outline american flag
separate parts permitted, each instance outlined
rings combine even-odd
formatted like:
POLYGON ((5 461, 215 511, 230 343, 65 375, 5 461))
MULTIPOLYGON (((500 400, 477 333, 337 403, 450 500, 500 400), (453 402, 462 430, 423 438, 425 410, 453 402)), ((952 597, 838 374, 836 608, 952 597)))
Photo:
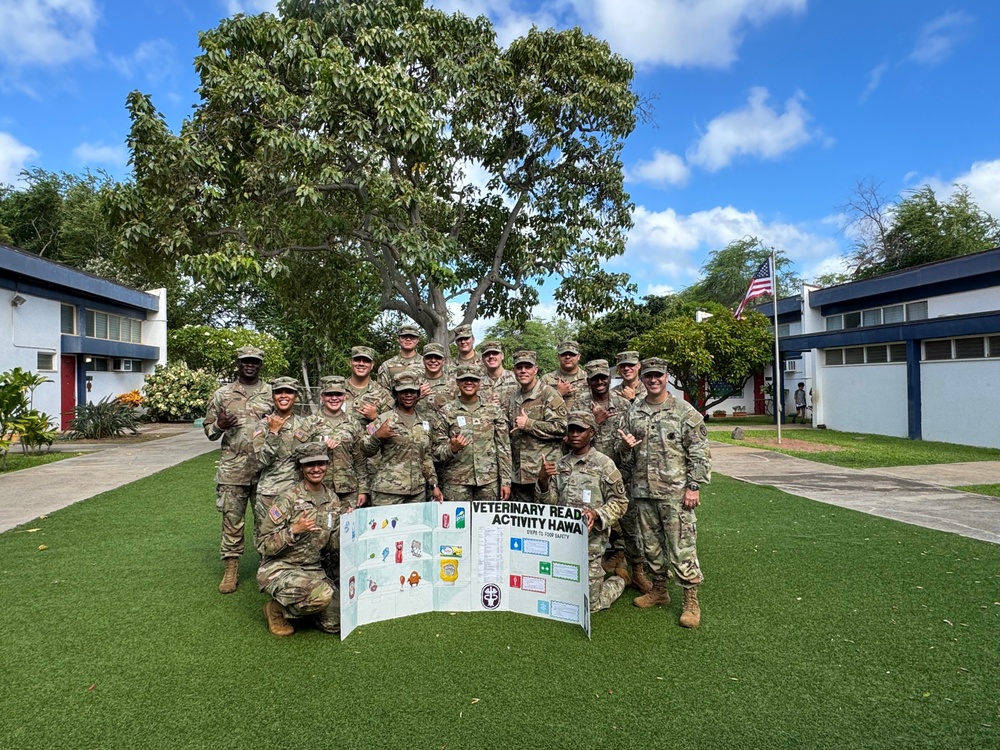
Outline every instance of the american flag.
POLYGON ((763 295, 768 294, 774 295, 770 264, 770 258, 762 263, 753 276, 745 296, 735 312, 736 319, 741 319, 742 312, 749 301, 763 295))

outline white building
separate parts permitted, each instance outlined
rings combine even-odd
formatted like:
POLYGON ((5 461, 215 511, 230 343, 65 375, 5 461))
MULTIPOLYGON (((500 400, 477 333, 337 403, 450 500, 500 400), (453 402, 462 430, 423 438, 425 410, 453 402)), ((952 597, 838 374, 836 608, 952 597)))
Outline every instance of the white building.
POLYGON ((156 364, 166 364, 166 289, 143 292, 123 286, 106 279, 0 244, 0 373, 17 367, 47 376, 54 382, 41 385, 34 393, 34 407, 50 415, 61 429, 66 429, 76 405, 142 388, 145 373, 152 372, 156 364))
MULTIPOLYGON (((804 286, 802 296, 778 301, 779 324, 790 327, 778 338, 784 390, 787 395, 803 380, 811 390, 812 422, 832 429, 1000 448, 1000 394, 994 386, 1000 375, 1000 248, 919 266, 877 277, 822 289, 804 286), (797 358, 802 368, 788 369, 797 358)), ((757 309, 770 316, 771 304, 757 309)), ((786 395, 786 413, 795 409, 786 395)))

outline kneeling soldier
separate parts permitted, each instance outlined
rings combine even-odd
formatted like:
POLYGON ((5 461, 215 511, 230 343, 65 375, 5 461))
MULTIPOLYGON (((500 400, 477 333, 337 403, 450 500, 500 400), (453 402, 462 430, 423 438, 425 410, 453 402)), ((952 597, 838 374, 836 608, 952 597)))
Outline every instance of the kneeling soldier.
POLYGON ((265 513, 257 544, 261 559, 257 579, 260 589, 271 596, 264 609, 269 631, 276 636, 290 636, 294 631, 287 618, 315 617, 316 625, 325 632, 338 633, 340 629, 339 593, 335 581, 338 574, 330 569, 330 562, 339 548, 339 517, 346 506, 323 483, 329 461, 326 444, 306 443, 296 448, 295 456, 303 476, 302 481, 280 495, 265 513))

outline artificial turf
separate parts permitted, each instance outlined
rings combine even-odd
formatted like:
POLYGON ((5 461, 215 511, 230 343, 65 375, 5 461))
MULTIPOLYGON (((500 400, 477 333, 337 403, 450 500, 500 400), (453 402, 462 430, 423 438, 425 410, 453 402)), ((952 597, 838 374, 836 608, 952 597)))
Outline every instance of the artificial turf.
POLYGON ((684 748, 997 747, 1000 735, 1000 546, 860 514, 720 477, 703 489, 698 550, 708 579, 702 590, 703 625, 695 631, 678 628, 679 595, 667 609, 637 610, 626 597, 593 618, 593 640, 576 627, 513 614, 438 613, 364 626, 344 641, 305 627, 289 639, 269 635, 253 577, 256 553, 244 556, 238 592, 219 596, 218 526, 210 454, 0 535, 0 621, 5 643, 0 658, 0 747, 21 748, 684 748))

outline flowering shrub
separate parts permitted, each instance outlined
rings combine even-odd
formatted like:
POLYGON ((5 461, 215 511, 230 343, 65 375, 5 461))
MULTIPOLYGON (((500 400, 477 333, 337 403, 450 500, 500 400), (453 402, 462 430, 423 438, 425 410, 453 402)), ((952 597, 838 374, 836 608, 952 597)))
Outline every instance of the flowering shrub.
POLYGON ((152 374, 148 375, 143 388, 144 396, 143 403, 151 419, 162 421, 187 421, 205 416, 206 404, 219 384, 216 376, 203 370, 192 370, 182 363, 166 366, 159 365, 152 374))
POLYGON ((116 396, 115 401, 118 403, 133 409, 140 407, 143 402, 143 398, 139 390, 136 389, 116 396))

